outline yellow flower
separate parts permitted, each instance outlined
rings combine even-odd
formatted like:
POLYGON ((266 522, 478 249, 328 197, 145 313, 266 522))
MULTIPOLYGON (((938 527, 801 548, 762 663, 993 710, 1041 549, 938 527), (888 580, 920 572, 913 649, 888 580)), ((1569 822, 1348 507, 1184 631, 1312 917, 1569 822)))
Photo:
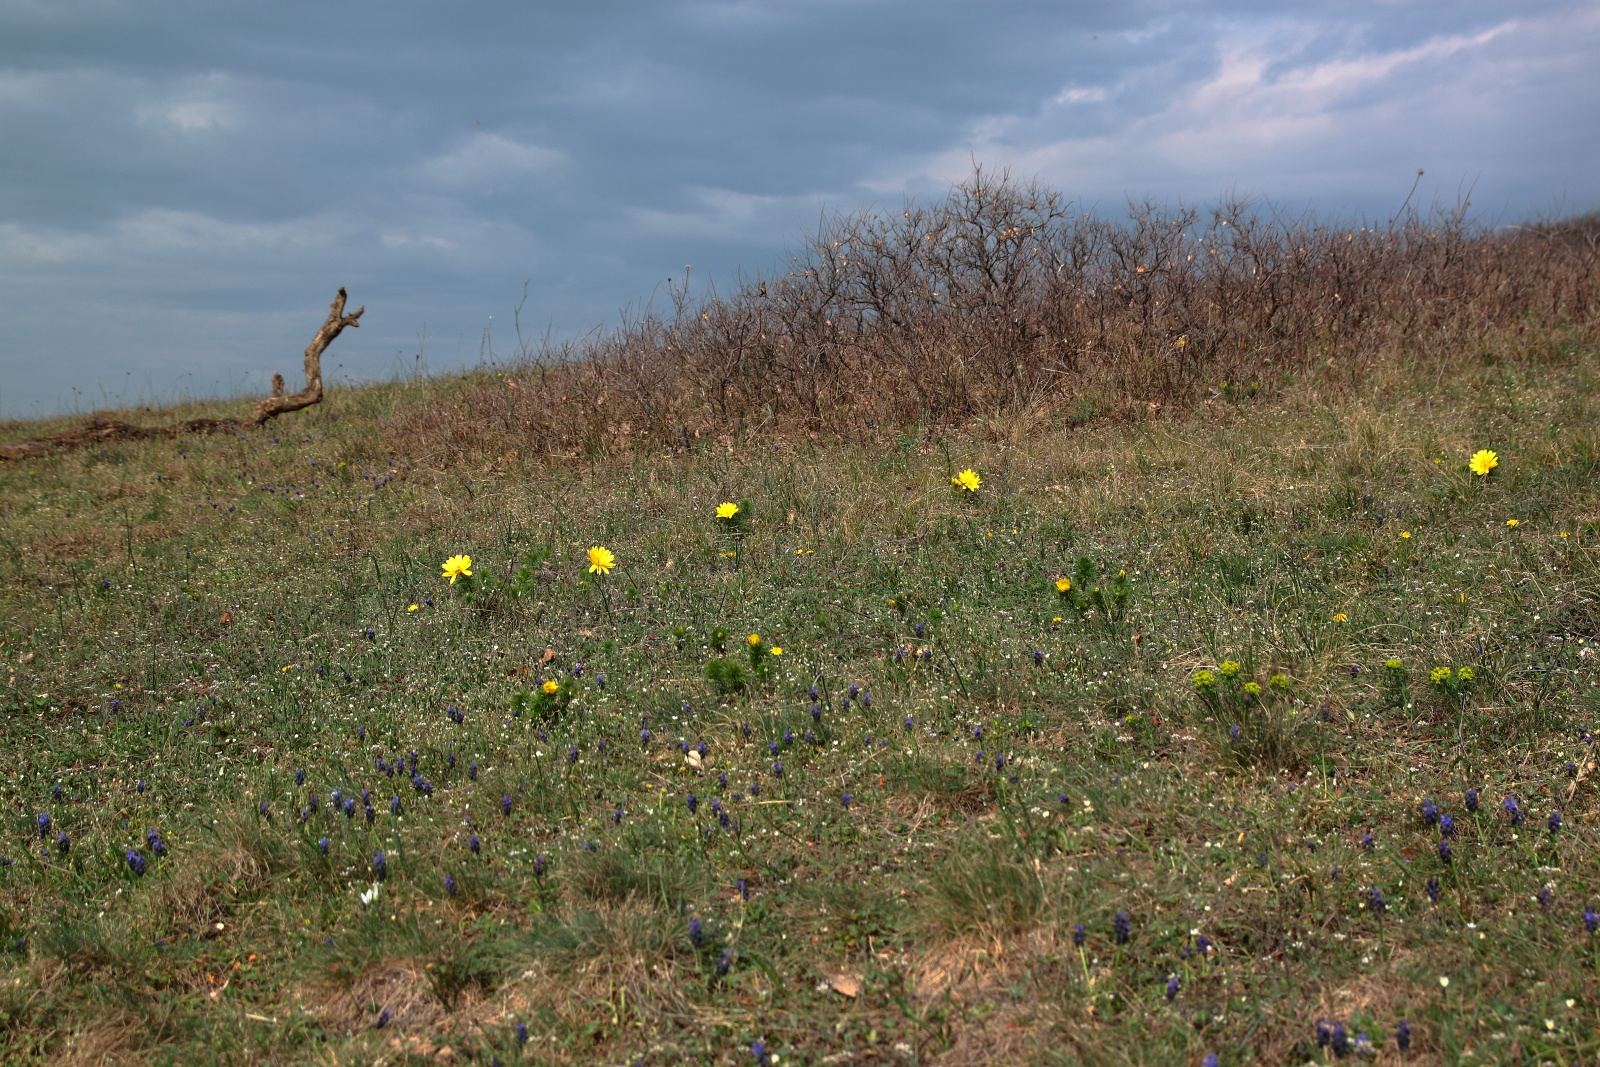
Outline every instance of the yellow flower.
POLYGON ((1246 694, 1252 696, 1259 696, 1262 691, 1261 685, 1253 680, 1244 684, 1243 689, 1246 694))
POLYGON ((1472 472, 1480 476, 1487 476, 1498 464, 1498 456, 1493 450, 1481 449, 1473 454, 1469 462, 1469 466, 1472 472))
POLYGON ((1053 623, 1060 623, 1063 621, 1062 617, 1054 617, 1052 620, 1053 623))
POLYGON ((459 554, 449 558, 441 564, 442 570, 442 577, 448 578, 449 582, 453 585, 459 577, 472 576, 472 560, 469 555, 459 554))
POLYGON ((1289 677, 1281 673, 1270 675, 1268 684, 1273 688, 1282 691, 1288 690, 1291 686, 1289 677))
POLYGON ((1348 622, 1348 615, 1343 612, 1334 613, 1333 621, 1341 623, 1348 622))
POLYGON ((1519 525, 1519 520, 1514 518, 1506 520, 1506 525, 1509 527, 1515 527, 1519 525))
POLYGON ((1218 667, 1218 671, 1223 677, 1231 679, 1238 675, 1242 669, 1240 663, 1230 660, 1222 662, 1218 667))
POLYGON ((282 672, 287 672, 293 669, 293 665, 291 664, 289 665, 284 665, 281 669, 282 672))
POLYGON ((414 603, 408 606, 408 612, 415 612, 419 610, 419 606, 414 603))
POLYGON ((1441 666, 1431 670, 1429 677, 1432 684, 1437 685, 1441 685, 1449 681, 1452 676, 1452 672, 1450 668, 1441 666))
POLYGON ((1403 539, 1410 539, 1412 534, 1408 531, 1402 531, 1399 536, 1403 539))
POLYGON ((558 683, 553 680, 547 680, 542 683, 541 690, 548 695, 553 695, 558 691, 559 687, 558 683))
POLYGON ((1055 587, 1058 592, 1064 594, 1071 590, 1072 584, 1069 578, 1062 577, 1055 580, 1055 587))
POLYGON ((738 514, 739 508, 737 504, 730 502, 723 502, 716 507, 716 517, 725 520, 731 520, 738 514))
POLYGON ((1207 691, 1215 687, 1216 677, 1212 672, 1206 669, 1202 669, 1195 672, 1192 678, 1193 685, 1197 690, 1207 691))
POLYGON ((736 558, 737 552, 729 550, 731 551, 725 551, 721 553, 721 558, 736 558))
POLYGON ((782 656, 784 649, 780 646, 772 646, 769 650, 770 654, 777 656, 782 656))
POLYGON ((608 574, 615 564, 615 555, 609 550, 601 546, 592 546, 588 551, 589 573, 608 574))
POLYGON ((951 483, 970 492, 976 492, 982 484, 982 478, 973 470, 969 468, 952 477, 951 483))
POLYGON ((751 633, 747 638, 747 643, 753 648, 759 647, 761 643, 760 635, 756 633, 751 633))

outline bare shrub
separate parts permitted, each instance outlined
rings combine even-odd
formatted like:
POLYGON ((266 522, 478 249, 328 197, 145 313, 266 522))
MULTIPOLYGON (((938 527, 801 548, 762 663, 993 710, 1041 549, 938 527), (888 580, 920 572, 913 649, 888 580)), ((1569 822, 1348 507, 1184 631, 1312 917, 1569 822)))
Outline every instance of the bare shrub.
POLYGON ((1135 205, 1124 222, 1087 215, 1049 189, 978 172, 936 204, 834 216, 808 236, 782 272, 693 300, 682 285, 673 289, 670 311, 645 310, 611 331, 569 344, 522 346, 499 377, 470 379, 459 392, 396 413, 396 431, 438 451, 602 453, 639 444, 684 446, 689 438, 761 431, 858 433, 882 427, 1032 422, 1049 413, 1066 423, 1192 400, 1223 383, 1271 385, 1301 369, 1355 382, 1377 362, 1452 359, 1485 351, 1534 327, 1593 329, 1600 293, 1594 218, 1493 230, 1475 224, 1464 209, 1408 213, 1382 226, 1290 216, 1238 199, 1205 210, 1135 205))

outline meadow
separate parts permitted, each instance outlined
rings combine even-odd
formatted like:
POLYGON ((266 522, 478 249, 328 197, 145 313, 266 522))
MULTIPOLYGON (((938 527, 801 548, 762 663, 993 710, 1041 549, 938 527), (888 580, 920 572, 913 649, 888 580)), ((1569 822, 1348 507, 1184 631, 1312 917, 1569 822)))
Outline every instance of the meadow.
POLYGON ((1600 876, 1593 734, 1600 726, 1600 424, 1593 329, 1550 323, 1441 354, 1395 354, 1374 373, 1310 372, 1194 383, 1186 403, 1128 405, 1114 418, 1025 404, 947 423, 863 420, 850 431, 746 425, 546 452, 439 432, 438 413, 531 388, 528 367, 341 391, 260 431, 117 443, 0 464, 5 833, 0 838, 0 1043, 5 1063, 964 1064, 1590 1063, 1600 1054, 1600 876))

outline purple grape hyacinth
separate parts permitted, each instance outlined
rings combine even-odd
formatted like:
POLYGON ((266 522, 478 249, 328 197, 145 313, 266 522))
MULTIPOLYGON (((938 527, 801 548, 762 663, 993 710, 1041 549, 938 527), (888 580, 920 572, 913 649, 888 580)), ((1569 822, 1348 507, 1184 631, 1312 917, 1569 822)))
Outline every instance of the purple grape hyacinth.
POLYGON ((1515 795, 1506 797, 1503 807, 1513 826, 1521 826, 1525 822, 1526 814, 1515 795))

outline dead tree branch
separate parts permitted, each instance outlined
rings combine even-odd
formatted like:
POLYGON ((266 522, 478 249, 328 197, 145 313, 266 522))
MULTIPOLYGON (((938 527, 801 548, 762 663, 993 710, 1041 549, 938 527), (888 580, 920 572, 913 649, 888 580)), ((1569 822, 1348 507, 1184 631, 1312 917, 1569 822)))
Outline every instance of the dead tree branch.
POLYGON ((0 459, 13 460, 39 456, 58 449, 73 448, 116 439, 171 438, 188 434, 224 432, 261 426, 280 415, 319 403, 324 398, 320 357, 346 327, 357 328, 365 306, 346 316, 347 292, 341 286, 325 321, 304 353, 305 387, 296 394, 285 396, 282 374, 274 373, 272 380, 272 394, 258 402, 247 419, 196 419, 161 427, 143 427, 119 421, 95 418, 83 426, 52 435, 0 445, 0 459))
POLYGON ((260 401, 246 421, 246 425, 259 426, 284 413, 294 411, 321 402, 323 395, 322 374, 320 362, 322 354, 346 327, 358 328, 364 306, 348 316, 344 314, 347 298, 346 290, 342 286, 330 308, 329 315, 305 351, 304 357, 305 387, 298 393, 287 396, 283 395, 283 378, 274 374, 272 395, 260 401))

